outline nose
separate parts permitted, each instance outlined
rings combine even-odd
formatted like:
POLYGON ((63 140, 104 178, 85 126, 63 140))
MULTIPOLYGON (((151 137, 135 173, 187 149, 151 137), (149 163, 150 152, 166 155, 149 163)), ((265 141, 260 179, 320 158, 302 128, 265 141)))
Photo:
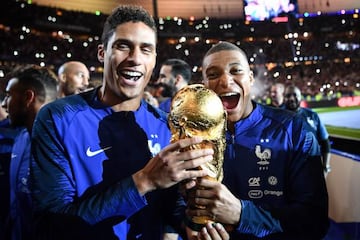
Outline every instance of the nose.
POLYGON ((137 47, 134 48, 130 51, 128 56, 128 60, 134 62, 136 64, 138 63, 141 57, 141 49, 137 47))
POLYGON ((223 87, 226 87, 230 85, 233 81, 233 79, 231 75, 231 74, 225 72, 220 76, 219 80, 219 84, 223 87))
POLYGON ((7 101, 8 97, 6 95, 5 97, 1 102, 1 106, 2 108, 7 109, 7 101))
POLYGON ((82 83, 84 87, 88 87, 89 83, 89 77, 85 76, 84 75, 83 82, 82 83))

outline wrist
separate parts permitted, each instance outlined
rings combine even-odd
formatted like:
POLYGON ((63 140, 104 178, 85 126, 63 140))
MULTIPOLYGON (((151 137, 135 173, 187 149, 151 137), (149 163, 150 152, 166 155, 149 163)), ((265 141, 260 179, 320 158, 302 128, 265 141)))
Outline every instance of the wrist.
POLYGON ((323 167, 325 168, 324 169, 323 168, 324 172, 329 173, 331 171, 331 167, 332 166, 328 165, 323 167))
POLYGON ((148 177, 146 175, 143 171, 139 171, 134 174, 133 175, 132 177, 136 187, 140 195, 142 195, 142 196, 151 191, 155 189, 155 188, 148 177))

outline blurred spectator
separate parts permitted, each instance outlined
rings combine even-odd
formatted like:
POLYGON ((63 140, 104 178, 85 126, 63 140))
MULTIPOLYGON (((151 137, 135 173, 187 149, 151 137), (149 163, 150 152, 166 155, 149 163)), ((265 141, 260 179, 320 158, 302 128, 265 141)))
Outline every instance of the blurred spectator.
POLYGON ((155 107, 159 107, 159 103, 158 101, 150 92, 145 90, 144 93, 144 97, 145 101, 149 103, 150 104, 155 107))
POLYGON ((77 94, 84 91, 88 88, 90 76, 89 71, 85 64, 81 62, 77 61, 69 61, 60 66, 58 70, 59 87, 58 92, 58 97, 64 97, 70 95, 77 94))
POLYGON ((302 117, 304 120, 310 127, 317 139, 320 145, 323 165, 324 173, 327 174, 330 170, 330 146, 329 135, 325 126, 317 113, 308 108, 300 107, 301 99, 301 92, 299 88, 293 85, 286 87, 284 97, 284 104, 286 109, 292 111, 296 112, 298 116, 302 117))
MULTIPOLYGON (((0 239, 10 239, 9 218, 9 207, 10 191, 9 174, 11 155, 14 140, 18 132, 10 126, 10 122, 8 116, 8 114, 4 108, 0 105, 0 169, 0 190, 1 194, 0 201, 0 239)), ((0 102, 2 103, 6 96, 5 91, 5 86, 4 85, 5 81, 1 81, 0 88, 0 102)))
POLYGON ((163 84, 164 88, 162 92, 162 96, 166 98, 166 99, 159 103, 159 108, 166 112, 170 112, 171 99, 175 94, 178 91, 182 88, 188 85, 188 84, 191 79, 191 69, 188 63, 180 59, 169 59, 162 63, 159 74, 158 83, 163 84))
POLYGON ((31 148, 31 144, 30 137, 34 120, 37 113, 43 105, 56 99, 57 95, 57 81, 56 74, 52 71, 44 67, 43 68, 33 65, 26 67, 17 69, 11 76, 6 88, 6 96, 1 106, 8 111, 11 126, 19 128, 19 133, 16 137, 13 145, 9 176, 10 180, 10 222, 12 239, 17 240, 23 240, 32 239, 31 227, 32 221, 32 204, 28 179, 29 175, 31 148))
POLYGON ((270 93, 271 101, 269 105, 275 107, 280 108, 284 108, 284 91, 285 89, 284 84, 280 83, 275 83, 271 86, 270 91, 270 93))

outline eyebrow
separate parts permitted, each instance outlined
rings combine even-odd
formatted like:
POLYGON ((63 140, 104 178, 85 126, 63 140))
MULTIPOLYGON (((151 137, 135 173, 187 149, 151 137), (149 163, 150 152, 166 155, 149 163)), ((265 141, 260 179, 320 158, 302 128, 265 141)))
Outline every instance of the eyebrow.
MULTIPOLYGON (((118 38, 120 39, 115 40, 112 45, 112 47, 116 45, 116 44, 120 44, 135 45, 134 42, 131 41, 127 39, 118 38)), ((142 42, 141 41, 140 46, 151 47, 154 49, 155 49, 155 44, 150 43, 146 42, 142 42)))

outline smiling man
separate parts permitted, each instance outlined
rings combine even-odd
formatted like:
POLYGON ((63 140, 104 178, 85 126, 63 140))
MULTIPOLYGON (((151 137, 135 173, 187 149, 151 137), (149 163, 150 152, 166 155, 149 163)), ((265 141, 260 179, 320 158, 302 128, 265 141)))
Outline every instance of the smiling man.
POLYGON ((141 7, 124 5, 117 8, 110 14, 105 23, 102 36, 102 43, 98 47, 98 60, 104 64, 103 82, 100 88, 63 98, 45 106, 39 113, 34 125, 32 138, 34 160, 31 167, 34 206, 37 226, 35 239, 161 239, 164 231, 164 226, 170 224, 176 229, 181 225, 182 213, 175 208, 177 197, 176 184, 185 179, 206 176, 207 172, 193 169, 213 159, 213 149, 191 150, 185 151, 190 145, 202 142, 201 138, 184 139, 169 145, 171 134, 168 128, 166 116, 143 100, 144 90, 150 79, 156 61, 156 28, 153 18, 141 7))
POLYGON ((227 42, 220 42, 212 47, 206 54, 203 60, 203 77, 205 86, 216 92, 221 99, 228 115, 227 144, 224 156, 224 178, 222 183, 208 180, 203 178, 192 184, 198 188, 194 195, 189 197, 188 217, 197 216, 212 216, 215 221, 225 224, 230 231, 231 239, 321 239, 326 233, 328 226, 328 196, 322 169, 318 144, 313 134, 303 127, 304 122, 292 113, 285 110, 265 106, 252 101, 250 97, 254 82, 254 78, 245 53, 234 44, 227 42), (204 208, 194 208, 199 205, 204 208))

